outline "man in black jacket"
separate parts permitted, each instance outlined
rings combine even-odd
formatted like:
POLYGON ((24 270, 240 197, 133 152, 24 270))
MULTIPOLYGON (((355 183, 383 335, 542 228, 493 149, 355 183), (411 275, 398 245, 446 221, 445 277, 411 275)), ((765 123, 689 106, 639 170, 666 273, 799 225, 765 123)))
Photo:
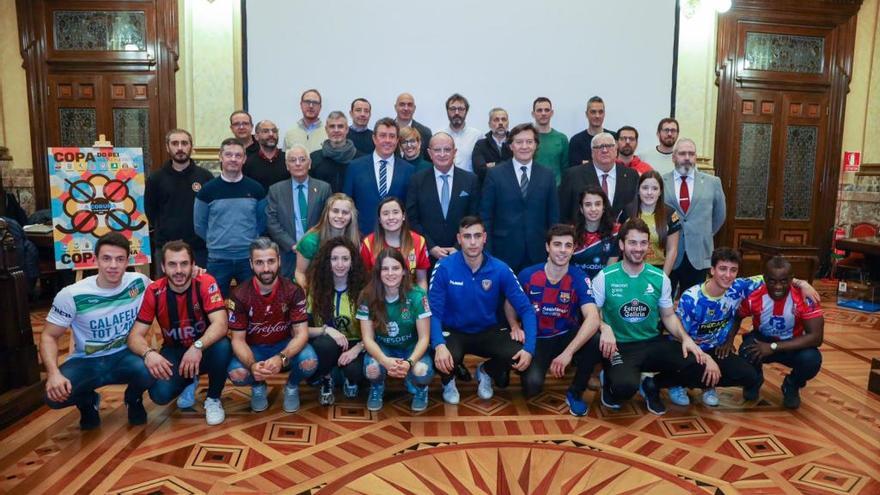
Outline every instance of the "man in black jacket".
POLYGON ((489 113, 489 122, 490 132, 486 133, 485 137, 477 141, 473 151, 472 160, 474 171, 480 179, 480 184, 484 180, 487 170, 504 161, 512 158, 513 154, 509 147, 508 138, 509 121, 507 111, 496 106, 489 113))
POLYGON ((309 175, 330 184, 332 193, 341 192, 348 166, 352 160, 365 154, 357 149, 352 140, 348 138, 349 131, 348 120, 344 113, 340 111, 333 111, 326 117, 325 128, 328 138, 322 145, 321 149, 313 151, 310 155, 312 164, 309 175))
POLYGON ((196 195, 203 185, 214 178, 211 172, 196 165, 191 158, 192 138, 188 131, 181 129, 173 129, 166 134, 166 148, 171 158, 158 170, 153 171, 146 180, 144 197, 146 213, 150 226, 153 243, 153 262, 160 272, 162 265, 159 254, 163 245, 170 240, 183 240, 192 247, 197 265, 204 267, 207 263, 207 250, 204 240, 195 234, 193 223, 193 207, 196 195))
POLYGON ((605 116, 605 105, 603 99, 598 96, 593 96, 587 101, 586 115, 588 123, 588 128, 572 136, 569 142, 569 167, 585 164, 590 162, 591 154, 591 142, 594 137, 602 132, 610 133, 616 140, 616 135, 613 131, 603 127, 605 116))

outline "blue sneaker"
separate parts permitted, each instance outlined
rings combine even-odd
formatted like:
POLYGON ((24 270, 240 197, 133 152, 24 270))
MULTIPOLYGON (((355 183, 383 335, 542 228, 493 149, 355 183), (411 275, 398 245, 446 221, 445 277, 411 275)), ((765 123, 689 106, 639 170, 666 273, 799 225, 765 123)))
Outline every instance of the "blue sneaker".
POLYGON ((415 387, 416 392, 413 396, 411 405, 411 409, 415 412, 423 411, 427 408, 428 402, 428 386, 422 386, 420 387, 415 387))
POLYGON ((300 404, 298 385, 292 385, 287 384, 284 389, 283 406, 283 410, 288 413, 293 413, 299 410, 300 404))
POLYGON ((702 396, 702 401, 705 406, 715 407, 719 405, 720 401, 715 388, 704 389, 702 396))
POLYGON ((646 401, 646 405, 649 411, 656 415, 663 415, 666 411, 666 407, 660 396, 660 391, 655 385, 653 376, 645 376, 642 381, 639 390, 639 392, 646 401))
POLYGON ((670 387, 668 391, 669 397, 672 403, 679 406, 687 406, 691 403, 688 394, 687 389, 683 387, 677 386, 675 387, 670 387))
POLYGON ((442 395, 444 402, 454 405, 458 404, 460 401, 460 394, 456 386, 456 378, 452 378, 447 384, 443 385, 443 390, 442 395))
POLYGON ((357 397, 358 393, 358 388, 359 388, 357 383, 352 383, 345 377, 343 384, 343 393, 346 398, 352 399, 357 397))
POLYGON ((569 412, 574 416, 580 417, 586 415, 588 412, 588 404, 584 401, 582 397, 577 395, 570 390, 566 392, 566 401, 569 407, 569 412))
POLYGON ((492 379, 483 369, 483 364, 480 364, 477 369, 478 389, 478 395, 481 399, 486 400, 491 399, 495 393, 492 384, 492 379))
POLYGON ((383 405, 384 383, 380 384, 371 384, 367 401, 367 406, 368 410, 373 411, 378 411, 382 409, 383 405))
POLYGON ((252 395, 250 403, 253 412, 260 412, 264 411, 268 408, 267 387, 266 383, 260 383, 252 386, 252 395))
POLYGON ((193 382, 186 386, 179 396, 178 396, 176 404, 179 409, 188 409, 193 407, 195 403, 195 393, 199 382, 199 378, 198 376, 194 378, 193 382))
POLYGON ((621 404, 613 399, 611 398, 610 394, 606 395, 605 383, 604 378, 604 370, 602 370, 599 375, 600 387, 600 399, 602 404, 606 407, 610 409, 617 410, 621 408, 621 404))
POLYGON ((414 396, 417 392, 417 388, 412 382, 410 378, 409 374, 405 377, 404 382, 404 384, 407 391, 409 393, 414 396))

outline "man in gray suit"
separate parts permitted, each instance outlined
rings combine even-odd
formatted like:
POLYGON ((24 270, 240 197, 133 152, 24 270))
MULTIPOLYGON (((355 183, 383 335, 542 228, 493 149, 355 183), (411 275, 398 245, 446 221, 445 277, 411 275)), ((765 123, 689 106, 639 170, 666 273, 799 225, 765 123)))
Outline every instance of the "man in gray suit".
POLYGON ((665 203, 676 211, 681 219, 682 229, 679 239, 678 252, 670 277, 673 295, 705 281, 714 247, 713 236, 719 231, 725 220, 726 214, 726 202, 720 178, 696 170, 696 146, 693 140, 681 137, 674 145, 672 155, 674 170, 663 175, 665 203))
POLYGON ((296 263, 295 246, 307 230, 318 222, 326 202, 331 193, 330 184, 309 176, 311 162, 308 150, 302 145, 296 144, 289 149, 285 157, 286 167, 292 178, 272 185, 269 189, 266 211, 267 217, 267 229, 270 237, 281 247, 282 275, 288 278, 293 276, 296 263))

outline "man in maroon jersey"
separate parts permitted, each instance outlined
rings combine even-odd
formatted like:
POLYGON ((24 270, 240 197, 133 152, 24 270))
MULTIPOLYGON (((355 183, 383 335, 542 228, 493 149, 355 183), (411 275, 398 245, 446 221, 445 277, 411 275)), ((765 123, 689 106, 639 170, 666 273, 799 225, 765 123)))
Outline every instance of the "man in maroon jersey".
POLYGON ((227 318, 222 297, 215 279, 206 272, 193 277, 194 259, 192 248, 183 241, 169 241, 163 246, 162 253, 164 276, 148 286, 136 320, 128 337, 128 345, 132 352, 142 357, 148 370, 157 381, 148 391, 154 403, 165 405, 186 390, 194 390, 199 374, 206 373, 210 376, 207 397, 204 404, 207 425, 216 425, 224 422, 225 414, 220 398, 226 378, 226 370, 231 357, 231 347, 227 337, 227 318), (155 319, 162 330, 163 344, 160 352, 148 345, 146 334, 155 319))
POLYGON ((289 414, 298 410, 300 403, 298 387, 299 382, 313 375, 317 367, 317 355, 308 342, 308 323, 305 292, 299 285, 285 278, 279 278, 280 266, 280 253, 278 245, 265 236, 252 241, 250 248, 250 263, 254 276, 234 290, 227 302, 229 313, 229 327, 232 332, 232 347, 234 355, 229 365, 229 376, 235 385, 252 385, 251 409, 256 413, 268 409, 266 378, 279 373, 286 368, 290 370, 284 391, 283 410, 289 414))

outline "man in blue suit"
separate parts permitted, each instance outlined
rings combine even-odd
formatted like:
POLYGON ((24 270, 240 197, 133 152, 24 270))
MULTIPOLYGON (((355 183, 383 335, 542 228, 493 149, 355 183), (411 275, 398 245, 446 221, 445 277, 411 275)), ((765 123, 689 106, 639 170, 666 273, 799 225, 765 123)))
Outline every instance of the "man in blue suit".
POLYGON ((410 163, 395 155, 398 143, 398 124, 391 118, 381 118, 374 126, 373 141, 376 147, 373 153, 356 159, 350 162, 343 186, 343 192, 353 198, 357 209, 361 234, 365 236, 373 232, 376 222, 377 208, 380 201, 388 196, 398 197, 405 205, 409 180, 415 169, 410 163))
POLYGON ((489 237, 489 248, 493 255, 505 262, 516 272, 545 260, 544 237, 548 228, 559 221, 559 206, 554 174, 551 170, 534 162, 533 158, 538 144, 538 132, 532 123, 518 125, 510 131, 509 140, 514 155, 512 160, 507 160, 488 170, 483 187, 480 211, 489 237))

